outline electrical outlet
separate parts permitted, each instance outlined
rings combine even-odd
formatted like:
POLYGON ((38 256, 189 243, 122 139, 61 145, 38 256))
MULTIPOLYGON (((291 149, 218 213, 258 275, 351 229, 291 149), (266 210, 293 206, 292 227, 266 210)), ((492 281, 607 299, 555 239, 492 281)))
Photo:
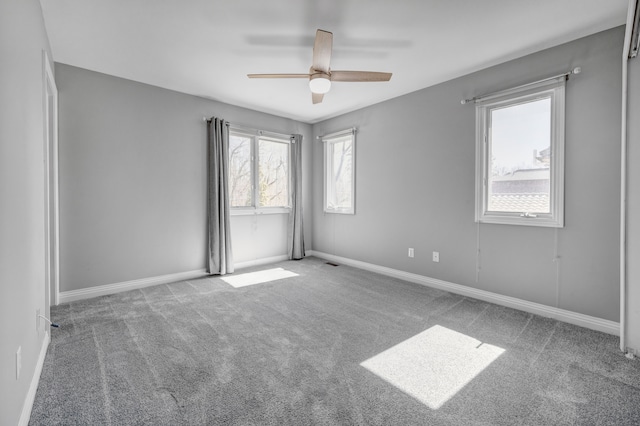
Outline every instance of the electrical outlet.
POLYGON ((20 346, 17 351, 16 354, 16 380, 18 380, 20 375, 21 369, 21 346, 20 346))
POLYGON ((36 308, 36 329, 39 335, 40 329, 40 318, 41 312, 39 307, 37 310, 36 308))
POLYGON ((439 257, 439 252, 435 251, 434 250, 432 258, 433 262, 439 262, 440 258, 439 257))
POLYGON ((408 251, 408 256, 409 258, 413 258, 414 256, 414 248, 409 248, 408 251))

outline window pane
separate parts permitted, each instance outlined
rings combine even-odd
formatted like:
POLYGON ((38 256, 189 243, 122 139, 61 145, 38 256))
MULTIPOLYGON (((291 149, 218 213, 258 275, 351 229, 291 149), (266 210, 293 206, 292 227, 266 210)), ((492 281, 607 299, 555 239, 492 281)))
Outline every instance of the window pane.
POLYGON ((288 173, 289 147, 288 143, 278 142, 262 139, 258 141, 259 147, 259 162, 258 166, 259 178, 259 207, 283 207, 289 205, 288 188, 288 173))
POLYGON ((352 169, 353 165, 352 150, 352 143, 350 139, 344 141, 336 142, 330 144, 331 148, 330 157, 331 162, 330 167, 328 199, 328 207, 334 209, 350 209, 352 205, 352 169))
POLYGON ((229 173, 230 207, 244 207, 252 205, 251 194, 251 185, 252 180, 251 173, 251 138, 237 135, 230 135, 229 142, 229 173))
POLYGON ((490 110, 490 155, 489 160, 490 172, 488 186, 488 211, 499 212, 550 213, 550 170, 551 148, 551 98, 542 99, 490 110))

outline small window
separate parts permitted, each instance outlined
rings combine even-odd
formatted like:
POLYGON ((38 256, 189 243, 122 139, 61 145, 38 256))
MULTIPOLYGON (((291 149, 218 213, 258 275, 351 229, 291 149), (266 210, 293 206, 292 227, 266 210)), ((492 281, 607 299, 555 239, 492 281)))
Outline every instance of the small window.
POLYGON ((253 210, 263 208, 289 208, 289 140, 250 134, 231 130, 229 140, 229 181, 230 207, 238 209, 253 210))
POLYGON ((355 139, 353 130, 349 131, 323 138, 324 146, 324 211, 330 213, 355 214, 355 139))
POLYGON ((479 102, 476 108, 477 125, 476 204, 476 221, 488 223, 556 227, 563 227, 564 89, 564 78, 524 90, 504 92, 479 102))

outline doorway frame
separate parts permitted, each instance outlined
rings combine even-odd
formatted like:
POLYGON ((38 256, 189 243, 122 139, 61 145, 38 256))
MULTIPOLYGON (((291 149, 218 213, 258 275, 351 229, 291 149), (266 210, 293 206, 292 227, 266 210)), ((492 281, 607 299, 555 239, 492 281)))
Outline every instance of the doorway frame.
POLYGON ((46 317, 49 317, 49 308, 59 304, 59 192, 58 169, 58 92, 48 53, 43 49, 43 106, 44 140, 45 218, 45 302, 46 317))

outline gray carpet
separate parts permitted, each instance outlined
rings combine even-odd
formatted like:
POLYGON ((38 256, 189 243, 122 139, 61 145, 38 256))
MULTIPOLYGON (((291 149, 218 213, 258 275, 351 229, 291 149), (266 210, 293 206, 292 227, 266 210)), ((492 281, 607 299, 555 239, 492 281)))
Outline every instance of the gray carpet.
POLYGON ((309 258, 240 271, 228 277, 240 278, 249 272, 280 267, 298 275, 237 288, 217 277, 186 281, 60 305, 52 310, 52 318, 62 327, 54 328, 29 425, 529 425, 640 425, 640 362, 626 359, 617 348, 619 338, 522 312, 344 266, 332 267, 319 259, 309 258))

